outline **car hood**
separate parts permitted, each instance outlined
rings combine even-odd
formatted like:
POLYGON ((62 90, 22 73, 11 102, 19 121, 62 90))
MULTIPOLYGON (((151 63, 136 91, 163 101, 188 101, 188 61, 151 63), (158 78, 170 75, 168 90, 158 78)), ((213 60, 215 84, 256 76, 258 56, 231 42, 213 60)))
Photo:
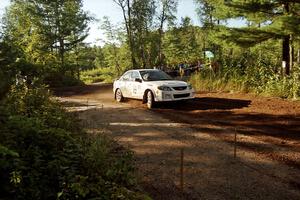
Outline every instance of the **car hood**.
POLYGON ((155 81, 147 82, 146 84, 150 86, 163 86, 176 87, 185 86, 189 85, 187 83, 183 81, 173 80, 170 80, 166 81, 155 81))

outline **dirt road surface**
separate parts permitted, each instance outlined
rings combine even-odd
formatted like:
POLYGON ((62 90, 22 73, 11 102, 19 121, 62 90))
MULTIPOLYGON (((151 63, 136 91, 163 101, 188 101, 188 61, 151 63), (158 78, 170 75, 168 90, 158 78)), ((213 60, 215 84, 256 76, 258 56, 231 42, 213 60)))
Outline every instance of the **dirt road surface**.
POLYGON ((220 93, 208 93, 198 94, 194 100, 184 103, 161 104, 153 110, 149 111, 139 101, 129 100, 124 103, 116 103, 113 98, 111 85, 100 84, 80 87, 66 88, 55 92, 59 100, 63 102, 70 111, 78 112, 80 117, 89 128, 107 132, 120 143, 135 152, 137 171, 141 186, 153 199, 231 199, 246 199, 281 200, 285 199, 294 200, 300 200, 300 103, 287 101, 281 99, 256 97, 252 95, 220 93), (182 193, 180 189, 180 150, 184 149, 184 188, 182 193), (234 138, 237 133, 237 157, 234 159, 234 138))

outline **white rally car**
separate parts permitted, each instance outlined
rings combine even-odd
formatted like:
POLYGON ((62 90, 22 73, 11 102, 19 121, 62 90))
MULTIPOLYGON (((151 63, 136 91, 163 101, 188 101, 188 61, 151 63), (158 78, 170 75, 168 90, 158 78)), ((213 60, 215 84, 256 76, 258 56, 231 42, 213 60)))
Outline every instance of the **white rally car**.
POLYGON ((119 79, 114 82, 113 86, 113 90, 115 98, 119 102, 123 101, 125 97, 126 98, 130 98, 139 99, 143 100, 143 103, 147 103, 147 107, 150 109, 152 108, 155 102, 174 101, 190 99, 194 98, 194 90, 191 85, 183 81, 174 80, 168 75, 164 72, 160 70, 152 69, 139 69, 137 70, 130 70, 124 73, 119 79))

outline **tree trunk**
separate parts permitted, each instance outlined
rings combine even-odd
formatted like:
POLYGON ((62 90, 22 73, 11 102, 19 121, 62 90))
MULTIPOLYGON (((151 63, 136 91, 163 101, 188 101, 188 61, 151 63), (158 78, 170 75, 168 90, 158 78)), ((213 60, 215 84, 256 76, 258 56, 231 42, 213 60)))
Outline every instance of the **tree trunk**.
POLYGON ((290 36, 286 36, 283 38, 282 47, 282 61, 285 62, 285 65, 282 66, 285 66, 285 69, 283 69, 283 74, 288 75, 290 74, 290 36))
POLYGON ((113 44, 113 53, 115 58, 114 59, 117 71, 117 73, 119 76, 121 72, 119 63, 117 55, 117 49, 115 44, 113 44))
POLYGON ((289 59, 290 69, 290 73, 294 72, 293 71, 294 59, 294 54, 293 39, 293 35, 290 35, 290 39, 289 50, 289 59))
POLYGON ((145 33, 143 33, 143 30, 140 30, 141 34, 140 38, 141 44, 141 52, 142 64, 142 68, 145 68, 143 69, 147 68, 147 60, 146 55, 147 57, 146 53, 145 40, 147 39, 144 39, 148 37, 143 34, 148 34, 147 33, 147 30, 145 30, 145 33))
POLYGON ((130 0, 127 0, 127 14, 128 18, 126 21, 125 8, 123 11, 124 18, 126 25, 127 32, 129 41, 129 46, 131 53, 131 57, 133 68, 136 68, 137 63, 136 62, 134 55, 133 41, 132 30, 132 26, 131 13, 130 0))
POLYGON ((77 75, 77 79, 80 80, 80 72, 79 61, 79 57, 78 53, 79 55, 79 50, 77 44, 75 47, 76 62, 76 67, 77 75))
POLYGON ((132 34, 132 30, 131 23, 132 25, 131 18, 131 13, 130 0, 126 0, 126 2, 125 4, 121 4, 123 3, 119 1, 116 1, 119 6, 121 7, 125 24, 127 34, 128 44, 131 56, 131 60, 133 68, 137 67, 136 66, 136 61, 134 55, 133 41, 132 34), (127 12, 126 10, 127 7, 127 12))
POLYGON ((65 67, 64 64, 65 66, 64 59, 65 50, 64 47, 64 41, 65 40, 61 39, 59 41, 60 46, 59 49, 59 53, 60 57, 61 67, 63 70, 64 71, 65 71, 65 67))
POLYGON ((162 58, 163 60, 162 51, 162 44, 163 32, 163 28, 165 20, 165 6, 163 5, 162 13, 161 18, 159 30, 159 37, 158 52, 159 60, 158 64, 161 69, 163 62, 162 58))
MULTIPOLYGON (((283 74, 288 75, 290 74, 290 39, 291 39, 290 35, 286 35, 288 36, 284 36, 282 44, 282 63, 286 63, 282 66, 286 68, 284 69, 283 70, 283 74)), ((289 14, 289 4, 288 2, 283 4, 285 16, 289 14)))
POLYGON ((162 59, 162 43, 163 31, 161 27, 159 30, 159 37, 158 52, 158 58, 159 56, 158 61, 159 68, 160 67, 162 67, 163 60, 162 59))

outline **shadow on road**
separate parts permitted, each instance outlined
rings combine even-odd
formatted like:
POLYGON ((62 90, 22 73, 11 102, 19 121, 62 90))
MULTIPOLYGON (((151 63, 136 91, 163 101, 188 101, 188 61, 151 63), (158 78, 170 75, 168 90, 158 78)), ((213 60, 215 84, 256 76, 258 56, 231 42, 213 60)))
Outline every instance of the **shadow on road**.
MULTIPOLYGON (((143 189, 151 195, 154 199, 190 199, 238 199, 242 198, 249 199, 277 199, 296 199, 296 198, 291 190, 298 189, 298 182, 293 179, 283 179, 275 174, 276 170, 270 171, 277 167, 274 163, 261 160, 257 160, 249 157, 245 154, 241 155, 235 160, 233 158, 231 145, 224 145, 223 142, 214 139, 214 137, 203 137, 203 135, 215 133, 222 134, 226 134, 229 139, 228 143, 232 145, 234 129, 230 128, 226 130, 226 126, 221 129, 210 120, 200 121, 201 125, 196 132, 190 130, 182 120, 179 113, 165 109, 161 109, 178 119, 178 123, 172 123, 164 118, 158 117, 156 110, 148 112, 142 109, 129 107, 113 108, 109 107, 99 108, 86 107, 87 109, 79 112, 80 116, 88 120, 88 124, 91 129, 100 129, 104 126, 111 131, 112 136, 119 142, 129 147, 135 152, 135 156, 140 178, 143 189), (181 148, 184 148, 185 157, 184 162, 185 167, 184 176, 185 185, 183 195, 179 189, 179 154, 181 148)), ((238 141, 238 147, 245 146, 249 149, 262 149, 265 151, 272 152, 274 148, 265 144, 246 141, 238 141)), ((229 111, 220 111, 216 110, 214 114, 224 113, 231 117, 237 116, 229 111)), ((86 106, 84 102, 71 104, 71 106, 78 106, 79 109, 86 106)), ((239 117, 241 121, 245 120, 247 116, 239 117)))
POLYGON ((153 111, 147 111, 145 106, 139 101, 130 100, 123 104, 116 104, 113 99, 111 84, 93 85, 55 89, 54 94, 61 97, 69 97, 63 105, 69 110, 78 114, 82 119, 86 119, 84 123, 92 130, 97 129, 101 131, 104 127, 120 142, 131 147, 134 152, 139 171, 144 189, 155 199, 233 199, 299 199, 298 192, 293 192, 299 189, 299 175, 298 171, 291 173, 290 169, 300 169, 299 155, 300 125, 300 118, 299 114, 276 115, 260 113, 255 110, 251 112, 251 104, 255 104, 255 101, 237 99, 199 96, 191 101, 159 104, 153 111), (241 162, 233 161, 232 156, 234 133, 239 133, 237 144, 239 151, 244 150, 253 152, 257 155, 268 157, 291 166, 287 172, 274 162, 268 162, 264 159, 258 159, 242 154, 237 160, 241 162), (185 149, 185 191, 182 195, 178 190, 179 152, 181 148, 185 149), (285 174, 282 179, 280 174, 285 174))
POLYGON ((112 93, 112 84, 109 84, 102 83, 98 84, 86 85, 81 86, 77 86, 58 88, 52 88, 51 90, 55 96, 62 97, 68 97, 78 95, 87 95, 92 94, 103 93, 109 91, 112 93))
POLYGON ((171 102, 161 103, 157 104, 157 108, 162 109, 170 109, 187 111, 200 110, 216 110, 214 109, 223 110, 239 109, 241 108, 248 107, 251 103, 251 101, 249 100, 230 99, 220 98, 204 97, 200 98, 196 98, 187 101, 171 102))
MULTIPOLYGON (((255 135, 260 136, 271 136, 283 140, 289 139, 299 141, 300 139, 300 116, 290 115, 274 115, 258 113, 240 113, 232 111, 232 109, 225 110, 220 110, 216 109, 212 110, 206 109, 198 109, 197 112, 186 112, 189 110, 180 109, 168 110, 164 108, 157 108, 154 112, 158 113, 171 120, 175 122, 182 122, 198 126, 207 124, 214 125, 219 125, 227 128, 236 129, 242 134, 251 136, 255 135)), ((212 108, 215 105, 211 105, 212 108)))

